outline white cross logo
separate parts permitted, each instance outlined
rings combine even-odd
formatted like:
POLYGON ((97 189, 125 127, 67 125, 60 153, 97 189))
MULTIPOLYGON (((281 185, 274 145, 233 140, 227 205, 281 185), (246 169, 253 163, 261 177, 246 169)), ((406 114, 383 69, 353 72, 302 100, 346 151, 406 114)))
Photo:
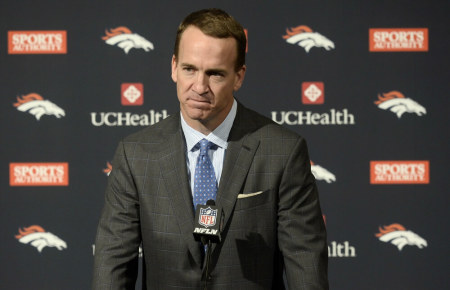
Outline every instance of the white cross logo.
POLYGON ((137 99, 141 96, 141 92, 133 85, 130 85, 124 92, 123 94, 126 99, 130 102, 133 103, 135 103, 137 99))
POLYGON ((305 91, 305 95, 311 102, 315 102, 322 94, 322 92, 315 84, 311 84, 305 91))

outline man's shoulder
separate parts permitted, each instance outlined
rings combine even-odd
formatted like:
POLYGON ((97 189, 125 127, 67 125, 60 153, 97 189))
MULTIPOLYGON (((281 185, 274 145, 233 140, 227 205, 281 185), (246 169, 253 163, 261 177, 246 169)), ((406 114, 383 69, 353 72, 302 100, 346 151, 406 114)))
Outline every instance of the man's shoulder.
POLYGON ((180 129, 179 120, 179 114, 171 115, 164 119, 152 125, 140 130, 125 137, 122 141, 125 143, 160 143, 164 141, 167 137, 178 132, 179 127, 180 129))

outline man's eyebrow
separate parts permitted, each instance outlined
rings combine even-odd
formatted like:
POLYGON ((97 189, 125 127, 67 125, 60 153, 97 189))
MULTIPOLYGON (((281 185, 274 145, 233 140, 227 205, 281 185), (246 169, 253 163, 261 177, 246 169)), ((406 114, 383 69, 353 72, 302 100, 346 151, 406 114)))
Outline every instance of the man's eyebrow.
POLYGON ((187 63, 181 63, 180 66, 185 67, 197 68, 193 65, 188 63, 187 63))
MULTIPOLYGON (((224 74, 224 75, 228 72, 224 69, 218 68, 210 68, 212 69, 207 69, 205 72, 208 74, 215 74, 219 73, 220 74, 224 74)), ((183 67, 196 69, 198 68, 194 65, 189 63, 181 63, 180 66, 183 67)))

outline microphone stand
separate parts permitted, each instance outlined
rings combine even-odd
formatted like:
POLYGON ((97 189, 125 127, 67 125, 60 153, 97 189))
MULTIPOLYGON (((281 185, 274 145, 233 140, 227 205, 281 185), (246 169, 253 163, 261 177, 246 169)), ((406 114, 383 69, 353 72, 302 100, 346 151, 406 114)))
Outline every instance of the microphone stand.
MULTIPOLYGON (((210 273, 209 267, 211 256, 211 252, 212 252, 211 248, 212 245, 211 240, 208 240, 207 246, 206 257, 206 261, 205 270, 202 277, 203 284, 203 288, 201 289, 207 290, 207 281, 209 278, 209 271, 210 273)), ((206 245, 206 243, 204 243, 202 244, 206 245)), ((203 238, 202 237, 202 242, 203 242, 203 238)))

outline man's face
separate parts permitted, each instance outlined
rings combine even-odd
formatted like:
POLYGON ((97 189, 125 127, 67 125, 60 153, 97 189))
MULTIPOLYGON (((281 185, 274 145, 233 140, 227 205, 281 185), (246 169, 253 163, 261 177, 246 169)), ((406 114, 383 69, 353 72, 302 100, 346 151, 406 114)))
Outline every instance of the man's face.
POLYGON ((235 69, 235 64, 237 57, 236 40, 233 38, 216 38, 205 35, 201 30, 194 26, 190 26, 182 34, 179 46, 178 59, 173 56, 172 61, 172 79, 177 85, 177 93, 180 104, 180 110, 186 122, 193 128, 206 134, 214 130, 225 119, 233 104, 233 92, 237 90, 241 87, 245 73, 245 66, 236 72, 235 69))

